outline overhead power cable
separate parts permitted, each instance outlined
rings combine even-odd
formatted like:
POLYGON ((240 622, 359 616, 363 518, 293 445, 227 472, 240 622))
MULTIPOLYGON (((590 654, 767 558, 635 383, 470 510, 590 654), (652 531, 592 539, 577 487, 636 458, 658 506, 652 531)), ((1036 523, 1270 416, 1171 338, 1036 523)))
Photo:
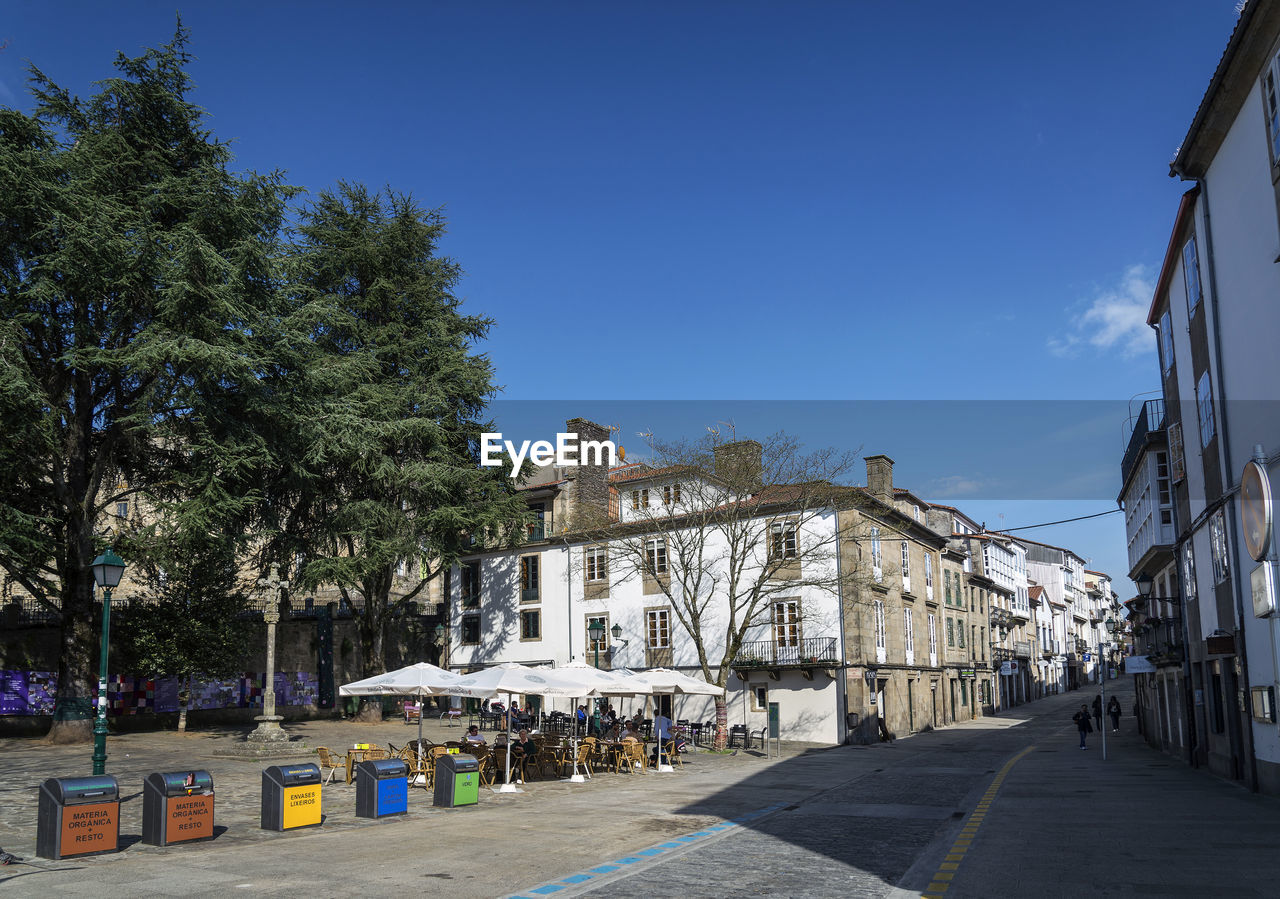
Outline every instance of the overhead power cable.
POLYGON ((1008 528, 992 531, 994 533, 1006 533, 1017 531, 1040 528, 1055 525, 1101 517, 1107 515, 1119 513, 1122 509, 1118 508, 1103 512, 1055 521, 1012 528, 1008 528))

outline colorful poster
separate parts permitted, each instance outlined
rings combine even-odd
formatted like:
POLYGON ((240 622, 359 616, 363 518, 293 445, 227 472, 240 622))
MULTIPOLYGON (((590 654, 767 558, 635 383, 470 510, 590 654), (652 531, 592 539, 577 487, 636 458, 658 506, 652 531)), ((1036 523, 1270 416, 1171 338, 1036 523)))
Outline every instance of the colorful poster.
POLYGON ((23 715, 28 714, 28 700, 27 673, 23 671, 7 671, 0 671, 0 715, 23 715))

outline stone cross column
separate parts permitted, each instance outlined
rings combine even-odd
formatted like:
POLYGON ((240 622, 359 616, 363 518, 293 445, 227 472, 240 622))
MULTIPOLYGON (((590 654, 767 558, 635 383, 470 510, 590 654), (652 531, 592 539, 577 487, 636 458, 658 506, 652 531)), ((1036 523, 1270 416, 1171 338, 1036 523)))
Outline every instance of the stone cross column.
POLYGON ((270 567, 269 576, 261 578, 257 582, 267 600, 264 619, 267 625, 267 667, 264 694, 263 714, 254 719, 260 723, 253 733, 249 735, 249 740, 278 740, 288 738, 278 725, 282 718, 276 715, 274 687, 275 659, 275 629, 280 617, 279 606, 284 590, 288 587, 288 580, 280 578, 277 564, 270 567))

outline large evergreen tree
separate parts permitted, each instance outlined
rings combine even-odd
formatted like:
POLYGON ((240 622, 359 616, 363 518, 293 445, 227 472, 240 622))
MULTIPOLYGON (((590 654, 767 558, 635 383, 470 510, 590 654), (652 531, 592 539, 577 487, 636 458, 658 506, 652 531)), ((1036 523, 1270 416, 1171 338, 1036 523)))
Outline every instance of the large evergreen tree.
MULTIPOLYGON (((81 100, 32 68, 33 113, 0 108, 0 426, 0 567, 37 599, 61 610, 62 632, 54 740, 88 739, 95 648, 90 561, 112 536, 95 532, 115 505, 144 491, 151 513, 194 535, 234 532, 234 520, 248 514, 260 497, 247 486, 273 455, 261 429, 293 344, 271 327, 276 317, 278 233, 289 193, 276 176, 238 176, 229 172, 230 152, 203 127, 201 110, 188 101, 187 33, 180 27, 171 43, 135 58, 117 56, 118 76, 102 82, 91 99, 81 100)), ((146 552, 146 541, 133 534, 132 553, 146 552)))
MULTIPOLYGON (((525 507, 499 469, 479 467, 479 434, 493 427, 482 418, 493 391, 491 362, 474 348, 492 325, 487 318, 464 314, 453 291, 461 273, 457 264, 437 252, 445 224, 439 212, 421 209, 410 197, 387 191, 376 195, 360 185, 345 184, 322 194, 304 210, 290 280, 297 290, 297 315, 312 332, 314 355, 295 389, 306 398, 305 415, 290 428, 297 442, 296 463, 280 470, 281 499, 270 504, 282 537, 278 545, 304 553, 303 584, 332 583, 358 608, 365 675, 384 672, 387 630, 398 607, 418 597, 428 581, 466 549, 475 535, 516 536, 525 507), (415 586, 394 593, 396 568, 406 562, 415 586)), ((362 715, 379 716, 377 703, 365 703, 362 715)))

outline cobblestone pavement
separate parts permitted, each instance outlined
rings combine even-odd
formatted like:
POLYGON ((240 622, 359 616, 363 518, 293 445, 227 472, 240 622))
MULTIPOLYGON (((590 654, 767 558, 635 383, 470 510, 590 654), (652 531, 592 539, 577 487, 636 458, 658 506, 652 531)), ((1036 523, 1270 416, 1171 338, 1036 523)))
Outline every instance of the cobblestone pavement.
MULTIPOLYGON (((436 810, 421 791, 412 791, 408 816, 378 822, 354 818, 354 786, 325 787, 323 828, 280 834, 258 830, 260 764, 212 757, 232 734, 135 734, 111 739, 108 770, 122 778, 125 852, 62 862, 34 858, 36 785, 46 776, 84 774, 89 768, 89 748, 45 747, 37 741, 0 741, 6 773, 0 784, 0 844, 28 860, 0 871, 0 894, 43 896, 92 890, 101 895, 219 895, 234 887, 268 895, 386 896, 404 893, 469 896, 529 896, 628 893, 649 896, 915 896, 1274 895, 1279 876, 1273 837, 1280 829, 1280 804, 1188 768, 1142 745, 1128 716, 1103 762, 1096 734, 1087 752, 1079 752, 1070 714, 1093 694, 1085 690, 1021 706, 1008 714, 872 747, 786 748, 781 758, 695 754, 686 768, 670 775, 599 775, 585 785, 534 781, 522 794, 498 796, 483 790, 478 807, 436 810), (141 778, 152 770, 210 769, 216 784, 218 837, 213 842, 162 849, 139 844, 141 778)), ((314 746, 407 740, 413 731, 398 723, 367 726, 336 722, 311 722, 290 728, 314 746)), ((430 723, 433 739, 459 733, 430 723)), ((1124 708, 1132 707, 1126 683, 1119 683, 1124 708)))

